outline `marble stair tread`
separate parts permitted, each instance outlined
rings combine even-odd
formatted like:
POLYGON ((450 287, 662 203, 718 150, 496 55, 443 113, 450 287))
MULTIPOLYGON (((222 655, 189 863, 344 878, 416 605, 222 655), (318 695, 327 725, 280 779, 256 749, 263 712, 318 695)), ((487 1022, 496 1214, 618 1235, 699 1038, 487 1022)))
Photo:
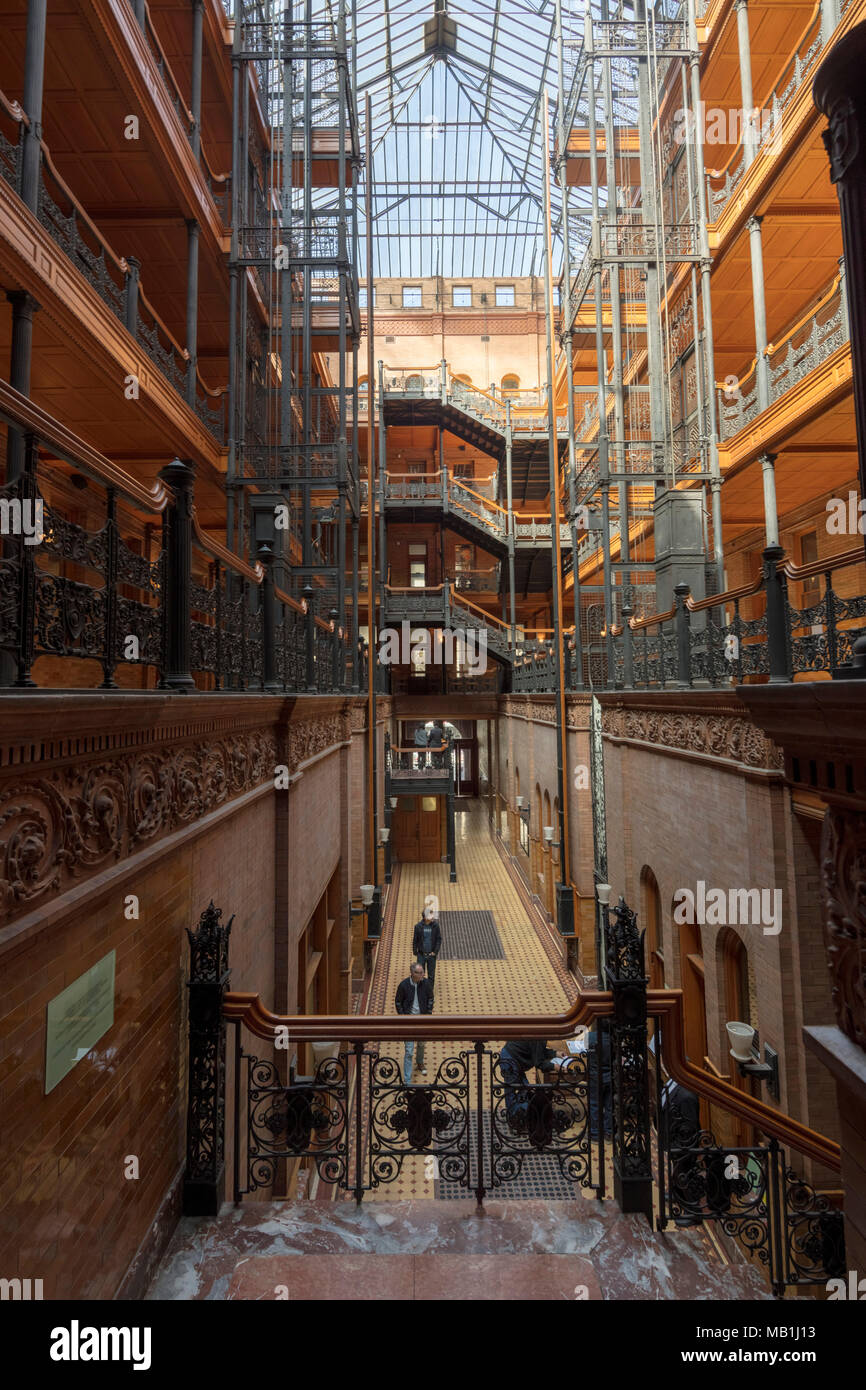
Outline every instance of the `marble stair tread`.
POLYGON ((298 1201, 225 1204, 217 1217, 181 1219, 146 1297, 153 1299, 226 1299, 240 1262, 285 1257, 367 1258, 373 1256, 565 1256, 581 1258, 591 1265, 603 1299, 765 1299, 771 1296, 758 1269, 746 1264, 729 1265, 722 1261, 701 1227, 656 1233, 640 1215, 625 1216, 613 1201, 488 1201, 480 1214, 472 1198, 464 1200, 420 1200, 369 1203, 298 1201))
POLYGON ((236 1264, 226 1296, 230 1300, 335 1301, 565 1301, 602 1299, 602 1292, 590 1261, 581 1256, 541 1254, 474 1255, 468 1254, 402 1254, 320 1255, 249 1257, 236 1264))

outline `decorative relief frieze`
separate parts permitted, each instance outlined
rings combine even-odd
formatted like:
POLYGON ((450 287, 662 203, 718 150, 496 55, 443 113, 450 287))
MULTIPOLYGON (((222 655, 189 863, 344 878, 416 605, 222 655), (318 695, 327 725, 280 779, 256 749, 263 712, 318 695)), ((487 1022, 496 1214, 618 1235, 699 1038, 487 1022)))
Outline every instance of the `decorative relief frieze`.
POLYGON ((321 718, 309 720, 297 725, 291 724, 288 729, 289 770, 294 771, 302 764, 331 747, 345 740, 347 733, 342 713, 321 718))
POLYGON ((782 770, 784 765, 783 754, 764 733, 747 719, 723 713, 661 711, 629 707, 603 708, 602 717, 603 733, 617 738, 684 750, 742 764, 751 767, 782 770))
POLYGON ((839 1029, 861 1047, 866 1049, 866 898, 863 893, 866 882, 866 816, 831 806, 825 817, 822 831, 821 860, 825 907, 824 938, 831 979, 831 996, 839 1029))
POLYGON ((150 842, 193 823, 227 801, 272 780, 278 758, 275 732, 261 729, 169 747, 154 748, 145 752, 121 751, 94 763, 64 765, 0 784, 0 916, 7 918, 145 846, 150 842))

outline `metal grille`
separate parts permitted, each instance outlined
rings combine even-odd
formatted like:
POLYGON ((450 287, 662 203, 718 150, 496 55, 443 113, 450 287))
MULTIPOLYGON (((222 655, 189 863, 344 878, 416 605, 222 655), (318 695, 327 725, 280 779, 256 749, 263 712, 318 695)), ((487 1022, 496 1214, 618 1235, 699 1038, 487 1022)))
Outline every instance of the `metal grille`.
MULTIPOLYGON (((562 1172, 557 1156, 551 1153, 521 1154, 519 1171, 505 1182, 491 1188, 488 1195, 492 1198, 523 1201, 530 1200, 573 1200, 580 1195, 575 1186, 562 1172)), ((465 1201, 468 1195, 466 1184, 440 1177, 435 1182, 435 1195, 437 1199, 465 1201)), ((477 1161, 477 1112, 473 1111, 469 1131, 470 1170, 475 1172, 477 1161)), ((491 1153, 490 1114, 484 1113, 482 1122, 485 1154, 491 1153)))
POLYGON ((479 959, 499 960, 505 959, 505 953, 492 914, 489 910, 441 910, 439 916, 442 937, 441 960, 479 959))

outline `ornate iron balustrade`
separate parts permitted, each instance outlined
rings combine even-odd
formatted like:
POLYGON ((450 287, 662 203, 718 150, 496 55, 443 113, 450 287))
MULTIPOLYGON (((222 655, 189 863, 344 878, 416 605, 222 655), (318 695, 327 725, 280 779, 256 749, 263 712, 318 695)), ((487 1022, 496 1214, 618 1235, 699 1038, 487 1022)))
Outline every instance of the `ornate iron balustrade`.
MULTIPOLYGON (((36 688, 31 667, 39 657, 52 657, 48 682, 64 686, 82 680, 79 667, 71 683, 62 675, 65 660, 94 660, 102 669, 101 688, 116 689, 118 667, 128 664, 149 668, 160 689, 192 689, 197 682, 205 688, 336 691, 351 687, 346 633, 313 612, 313 604, 283 594, 264 565, 251 566, 200 531, 192 501, 192 471, 178 460, 162 471, 162 482, 147 489, 70 434, 7 385, 0 383, 0 416, 9 426, 27 428, 24 472, 0 488, 0 508, 12 524, 0 551, 0 652, 5 654, 2 680, 21 688, 36 688), (40 478, 38 444, 55 456, 59 455, 104 489, 104 521, 94 529, 70 520, 57 499, 68 485, 64 474, 49 470, 40 478), (148 540, 161 514, 158 545, 148 540), (35 536, 40 503, 43 535, 35 536)), ((95 491, 90 489, 88 512, 93 511, 95 491)))
POLYGON ((858 547, 800 568, 785 560, 780 547, 767 547, 760 576, 750 584, 693 602, 685 585, 675 588, 675 607, 665 613, 627 622, 614 636, 622 651, 622 679, 626 688, 730 684, 752 679, 792 680, 795 675, 824 673, 834 678, 856 674, 854 645, 866 630, 866 596, 841 597, 832 586, 834 573, 863 564, 862 550, 858 547), (823 577, 825 591, 821 601, 799 610, 790 600, 789 582, 801 583, 823 577), (742 615, 741 603, 763 598, 764 612, 748 619, 742 615))
POLYGON ((688 1061, 684 1056, 682 994, 647 988, 643 938, 634 914, 621 899, 603 922, 607 991, 584 992, 564 1015, 482 1016, 285 1016, 269 1013, 257 995, 229 992, 228 928, 212 903, 191 933, 189 1095, 184 1211, 217 1212, 223 1196, 224 1138, 227 1124, 226 1055, 228 1028, 233 1027, 234 1200, 286 1181, 286 1166, 303 1161, 325 1182, 358 1201, 396 1180, 410 1162, 422 1159, 429 1178, 475 1195, 480 1206, 489 1193, 503 1194, 542 1157, 577 1197, 582 1190, 607 1198, 606 1153, 612 1158, 614 1196, 625 1211, 641 1212, 664 1228, 668 1221, 716 1222, 765 1268, 776 1294, 792 1286, 824 1283, 845 1265, 841 1214, 795 1174, 782 1150, 790 1147, 838 1171, 839 1146, 688 1061), (685 1104, 702 1097, 764 1131, 768 1142, 746 1148, 721 1147, 686 1119, 685 1104), (400 1045, 407 1040, 450 1044, 429 1082, 406 1085, 402 1075, 400 1045), (510 1050, 514 1042, 542 1044, 523 1066, 510 1050), (583 1038, 552 1064, 549 1041, 583 1038), (652 1076, 647 1024, 655 1021, 652 1076), (397 1055, 383 1053, 383 1044, 397 1044, 397 1055), (662 1087, 663 1074, 681 1088, 662 1087))
MULTIPOLYGON (((774 1292, 780 1297, 787 1288, 826 1284, 829 1279, 843 1275, 846 1269, 843 1213, 839 1207, 799 1176, 789 1162, 786 1150, 774 1136, 767 1143, 744 1146, 721 1146, 710 1131, 700 1129, 695 1095, 662 1085, 661 1069, 655 1068, 655 1101, 658 1185, 658 1227, 663 1230, 670 1223, 683 1226, 714 1222, 764 1271, 774 1292)), ((660 1026, 659 1051, 664 1051, 664 1025, 660 1026)))
MULTIPOLYGON (((137 261, 120 258, 106 241, 56 169, 48 146, 43 140, 36 215, 46 232, 116 317, 125 325, 173 387, 186 399, 190 366, 189 353, 178 345, 142 292, 137 261)), ((0 130, 0 174, 20 193, 20 133, 26 123, 24 113, 0 93, 0 113, 19 124, 19 142, 15 147, 0 130)), ((225 437, 223 393, 208 391, 199 376, 192 404, 200 419, 221 444, 225 437), (219 405, 211 405, 212 397, 220 396, 219 405)))
MULTIPOLYGON (((123 538, 118 512, 118 488, 108 486, 104 495, 104 523, 95 531, 67 519, 41 495, 34 448, 29 449, 25 472, 0 488, 0 504, 7 515, 37 519, 36 504, 42 511, 42 538, 35 545, 22 528, 4 540, 0 560, 2 599, 0 606, 0 648, 9 660, 8 682, 22 688, 36 688, 31 667, 39 657, 90 659, 102 667, 102 689, 117 689, 116 672, 122 663, 164 670, 166 663, 166 631, 163 599, 166 579, 165 541, 149 554, 137 554, 123 538)), ((136 522, 125 521, 123 529, 134 529, 136 522)))
MULTIPOLYGON (((757 150, 779 139, 784 113, 806 78, 812 74, 818 56, 824 47, 823 22, 823 6, 819 6, 786 64, 765 105, 765 113, 770 119, 760 119, 753 124, 754 146, 757 150)), ((742 140, 723 170, 709 170, 705 173, 709 221, 716 221, 724 211, 742 180, 748 165, 746 148, 742 140), (714 188, 712 181, 724 177, 722 187, 714 188)))
POLYGON ((465 569, 456 571, 450 581, 457 592, 498 592, 501 575, 501 565, 497 564, 485 569, 465 569))

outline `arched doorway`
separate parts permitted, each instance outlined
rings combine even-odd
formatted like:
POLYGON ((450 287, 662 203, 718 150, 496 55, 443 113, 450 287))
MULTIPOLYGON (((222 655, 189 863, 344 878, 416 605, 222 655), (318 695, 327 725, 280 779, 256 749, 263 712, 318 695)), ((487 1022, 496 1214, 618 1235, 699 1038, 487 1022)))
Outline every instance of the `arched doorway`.
MULTIPOLYGON (((729 926, 720 931, 717 941, 717 963, 724 998, 723 1026, 729 1022, 742 1022, 758 1029, 757 1002, 753 973, 747 947, 741 937, 729 926)), ((724 1119, 728 1121, 728 1129, 719 1140, 743 1148, 754 1142, 754 1128, 739 1117, 726 1115, 724 1119)), ((735 1059, 731 1056, 726 1032, 723 1039, 728 1063, 728 1081, 738 1089, 750 1094, 759 1094, 752 1079, 741 1074, 735 1059)))
POLYGON ((645 866, 641 874, 642 902, 642 914, 646 929, 645 944, 646 966, 650 989, 660 989, 665 987, 665 966, 663 948, 661 913, 661 897, 657 881, 653 872, 649 867, 645 866))

